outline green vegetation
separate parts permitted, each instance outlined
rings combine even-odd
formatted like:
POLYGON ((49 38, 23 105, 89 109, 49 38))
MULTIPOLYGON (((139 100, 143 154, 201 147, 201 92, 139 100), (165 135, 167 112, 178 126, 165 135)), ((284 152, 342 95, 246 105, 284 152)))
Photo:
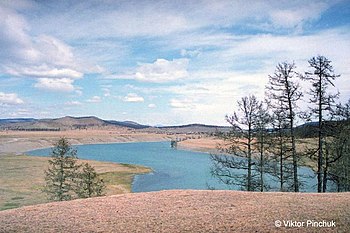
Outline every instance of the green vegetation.
POLYGON ((46 184, 43 191, 47 193, 49 200, 60 201, 70 200, 77 197, 77 193, 79 193, 78 187, 82 186, 78 183, 81 182, 79 171, 80 167, 77 162, 77 151, 72 148, 69 142, 65 138, 61 138, 55 145, 51 153, 51 158, 48 162, 50 167, 45 171, 45 178, 46 184))
MULTIPOLYGON (((45 171, 48 167, 48 162, 49 158, 23 155, 7 154, 9 155, 0 155, 0 210, 8 209, 31 205, 39 204, 48 202, 46 195, 42 192, 42 188, 45 184, 45 171)), ((106 188, 106 195, 111 195, 131 192, 131 185, 134 175, 144 173, 150 172, 151 170, 145 167, 133 165, 127 165, 103 162, 89 161, 89 164, 93 165, 97 172, 105 182, 106 188)))
POLYGON ((79 172, 78 177, 78 182, 77 193, 79 198, 86 198, 98 196, 102 196, 104 193, 106 187, 105 186, 103 178, 102 178, 97 174, 95 170, 90 164, 86 163, 85 162, 82 166, 82 171, 79 172))

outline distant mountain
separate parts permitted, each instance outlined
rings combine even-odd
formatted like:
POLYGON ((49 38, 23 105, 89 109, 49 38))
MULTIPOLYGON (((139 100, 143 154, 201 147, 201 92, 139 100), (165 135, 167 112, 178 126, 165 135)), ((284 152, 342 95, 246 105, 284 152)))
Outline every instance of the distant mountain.
POLYGON ((103 120, 94 116, 78 117, 66 116, 61 118, 47 119, 21 118, 4 119, 0 119, 0 129, 21 130, 32 130, 36 131, 57 130, 77 129, 94 128, 98 128, 111 126, 112 127, 123 127, 135 129, 142 129, 150 127, 150 126, 138 124, 138 123, 130 121, 121 121, 107 120, 103 120))
POLYGON ((75 117, 67 116, 62 118, 52 119, 51 121, 56 124, 61 125, 72 127, 87 126, 85 127, 104 126, 109 125, 103 120, 93 116, 81 117, 75 117))
POLYGON ((191 124, 176 126, 168 126, 152 127, 148 125, 140 124, 136 122, 130 121, 103 120, 94 116, 79 117, 65 116, 65 117, 50 119, 21 118, 5 119, 0 119, 0 129, 34 131, 53 131, 75 129, 100 128, 117 127, 139 130, 146 132, 153 132, 176 133, 214 133, 218 131, 225 132, 230 130, 231 127, 200 124, 191 124))
POLYGON ((194 124, 190 124, 175 126, 161 126, 157 128, 185 128, 194 127, 201 128, 199 127, 212 128, 229 128, 226 126, 220 126, 212 125, 200 124, 196 123, 194 124))
POLYGON ((0 119, 0 124, 3 123, 13 123, 26 122, 30 122, 37 121, 37 119, 31 118, 12 118, 8 119, 0 119))
MULTIPOLYGON (((310 122, 300 125, 295 128, 295 133, 297 137, 304 138, 317 137, 319 131, 318 126, 318 122, 310 122)), ((350 125, 350 121, 349 120, 346 120, 342 121, 327 121, 323 122, 323 131, 324 129, 323 135, 328 136, 333 135, 338 133, 339 127, 344 127, 345 125, 349 126, 350 125)))
POLYGON ((148 128, 151 126, 145 125, 144 125, 131 121, 121 121, 109 120, 105 120, 106 123, 119 126, 124 127, 126 127, 136 129, 141 129, 148 128))
POLYGON ((62 118, 52 119, 40 119, 28 118, 8 119, 4 119, 0 120, 0 129, 23 130, 35 130, 39 131, 52 130, 60 130, 75 129, 91 127, 99 127, 108 125, 104 121, 96 117, 75 117, 67 116, 62 118))
POLYGON ((188 125, 171 126, 167 126, 157 127, 157 129, 171 133, 215 133, 219 131, 222 132, 226 132, 230 131, 231 128, 226 126, 204 125, 206 124, 186 124, 188 125))

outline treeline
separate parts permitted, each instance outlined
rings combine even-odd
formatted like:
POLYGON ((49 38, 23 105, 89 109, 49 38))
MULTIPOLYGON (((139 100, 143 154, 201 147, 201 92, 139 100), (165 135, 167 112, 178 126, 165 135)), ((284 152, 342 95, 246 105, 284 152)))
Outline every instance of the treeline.
POLYGON ((62 129, 58 128, 26 128, 10 127, 5 127, 1 129, 6 130, 21 131, 59 131, 62 129))
POLYGON ((314 161, 317 179, 317 192, 336 191, 350 191, 350 141, 349 137, 350 129, 350 99, 346 104, 338 103, 339 92, 332 93, 330 88, 335 86, 333 81, 341 76, 335 73, 330 60, 323 56, 317 56, 309 60, 309 71, 302 73, 296 72, 296 64, 285 62, 278 64, 274 73, 269 76, 269 81, 265 88, 265 100, 259 100, 253 95, 244 97, 237 102, 238 107, 232 116, 226 116, 226 120, 232 127, 232 132, 219 135, 225 140, 225 144, 220 147, 224 152, 239 156, 212 155, 213 166, 211 171, 213 175, 225 184, 239 186, 242 190, 253 191, 266 191, 272 188, 266 181, 268 177, 278 179, 279 191, 290 191, 299 192, 302 184, 298 170, 302 160, 309 159, 314 161), (299 84, 303 82, 310 86, 309 90, 303 90, 299 84), (303 111, 299 107, 302 103, 307 104, 308 109, 303 111), (306 123, 301 127, 296 127, 296 121, 306 123))

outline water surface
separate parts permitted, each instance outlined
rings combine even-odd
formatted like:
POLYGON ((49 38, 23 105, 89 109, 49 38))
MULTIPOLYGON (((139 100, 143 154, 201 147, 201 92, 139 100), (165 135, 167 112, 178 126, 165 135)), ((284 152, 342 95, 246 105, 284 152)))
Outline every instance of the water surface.
MULTIPOLYGON (((142 175, 137 175, 134 180, 132 187, 133 192, 155 191, 171 189, 208 189, 208 187, 219 189, 239 189, 239 187, 228 187, 222 184, 210 175, 211 160, 209 154, 197 152, 181 150, 177 150, 170 147, 170 142, 141 142, 137 143, 125 143, 103 144, 82 145, 74 146, 77 149, 79 158, 93 160, 115 162, 140 165, 150 167, 154 172, 142 175)), ((305 187, 301 190, 311 192, 315 190, 314 185, 316 182, 315 178, 304 178, 305 187)), ((49 156, 51 149, 47 148, 28 152, 29 155, 49 156)), ((309 176, 313 176, 313 172, 310 168, 300 167, 298 173, 309 176)), ((273 183, 271 178, 269 182, 273 183)), ((278 184, 271 184, 273 186, 278 184)))

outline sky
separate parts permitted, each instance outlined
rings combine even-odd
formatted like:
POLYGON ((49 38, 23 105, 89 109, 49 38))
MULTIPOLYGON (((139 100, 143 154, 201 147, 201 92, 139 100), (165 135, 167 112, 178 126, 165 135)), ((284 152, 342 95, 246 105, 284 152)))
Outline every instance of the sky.
MULTIPOLYGON (((339 101, 346 102, 350 97, 350 1, 326 0, 265 1, 237 0, 102 0, 69 1, 39 0, 0 0, 0 118, 17 118, 21 117, 52 118, 67 116, 94 116, 110 120, 129 120, 151 125, 175 125, 195 123, 226 125, 225 116, 233 113, 240 98, 252 94, 262 99, 269 75, 273 74, 278 62, 295 62, 298 72, 302 73, 309 70, 308 59, 321 54, 331 60, 336 73, 342 75, 334 82, 341 95, 339 101)), ((307 83, 301 82, 302 90, 307 93, 307 83)), ((306 106, 307 94, 299 106, 306 106)))

